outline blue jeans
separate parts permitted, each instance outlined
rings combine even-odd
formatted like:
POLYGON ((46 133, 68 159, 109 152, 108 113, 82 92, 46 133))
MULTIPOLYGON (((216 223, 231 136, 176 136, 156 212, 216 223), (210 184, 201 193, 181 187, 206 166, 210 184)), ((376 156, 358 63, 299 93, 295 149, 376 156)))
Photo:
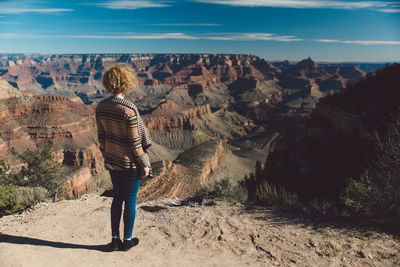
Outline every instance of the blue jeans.
POLYGON ((110 170, 110 174, 113 185, 114 195, 111 207, 111 228, 113 237, 119 237, 119 228, 122 210, 122 203, 125 202, 124 213, 123 217, 124 225, 124 239, 130 239, 132 235, 135 218, 136 208, 136 201, 138 190, 140 185, 140 181, 137 177, 137 171, 120 171, 110 170))

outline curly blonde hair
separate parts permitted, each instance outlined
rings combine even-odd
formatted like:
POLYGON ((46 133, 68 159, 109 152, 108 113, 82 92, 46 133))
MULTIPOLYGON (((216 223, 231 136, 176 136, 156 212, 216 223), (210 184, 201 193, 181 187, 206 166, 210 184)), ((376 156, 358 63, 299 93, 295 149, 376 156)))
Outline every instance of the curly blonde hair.
POLYGON ((116 66, 109 68, 103 75, 102 81, 104 86, 109 93, 116 95, 121 93, 125 94, 131 92, 138 83, 137 77, 134 72, 134 70, 127 66, 120 65, 116 65, 116 66))

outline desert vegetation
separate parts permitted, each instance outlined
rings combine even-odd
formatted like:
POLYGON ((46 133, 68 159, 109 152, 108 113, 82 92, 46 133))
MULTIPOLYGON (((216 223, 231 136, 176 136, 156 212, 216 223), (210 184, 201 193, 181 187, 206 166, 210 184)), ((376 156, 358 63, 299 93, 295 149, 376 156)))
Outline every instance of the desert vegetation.
POLYGON ((362 174, 359 179, 349 179, 349 184, 345 189, 341 196, 342 201, 350 210, 354 214, 378 218, 391 218, 398 221, 400 218, 400 117, 396 117, 388 126, 386 137, 382 140, 378 134, 376 137, 376 147, 375 145, 376 154, 371 163, 371 167, 362 174))
POLYGON ((61 186, 64 181, 65 174, 65 170, 62 165, 54 161, 49 147, 41 147, 35 150, 28 150, 18 155, 24 164, 20 172, 14 174, 3 160, 0 160, 0 216, 2 216, 31 207, 36 203, 52 199, 56 201, 61 190, 61 186))

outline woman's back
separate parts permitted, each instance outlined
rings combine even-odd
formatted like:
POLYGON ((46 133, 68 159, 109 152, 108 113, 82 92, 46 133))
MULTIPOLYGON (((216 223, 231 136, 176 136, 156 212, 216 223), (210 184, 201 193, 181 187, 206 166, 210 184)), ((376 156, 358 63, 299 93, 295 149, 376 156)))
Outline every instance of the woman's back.
POLYGON ((96 118, 98 130, 98 137, 100 145, 106 164, 119 168, 128 169, 136 168, 135 160, 145 153, 142 149, 139 135, 137 127, 137 115, 135 110, 118 103, 112 101, 113 97, 109 97, 98 104, 96 108, 96 118))

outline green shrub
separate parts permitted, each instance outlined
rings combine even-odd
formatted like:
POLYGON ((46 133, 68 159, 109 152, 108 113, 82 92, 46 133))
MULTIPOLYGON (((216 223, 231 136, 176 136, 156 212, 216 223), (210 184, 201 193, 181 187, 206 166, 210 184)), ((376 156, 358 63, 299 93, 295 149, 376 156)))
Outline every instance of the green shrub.
POLYGON ((16 194, 16 188, 12 186, 0 186, 0 217, 6 215, 8 215, 17 211, 21 210, 25 208, 18 200, 16 194))
POLYGON ((342 202, 347 206, 352 214, 391 219, 397 218, 400 219, 400 117, 388 125, 388 133, 384 140, 380 140, 379 136, 377 137, 376 148, 376 156, 375 160, 371 165, 370 170, 366 171, 359 179, 350 179, 348 185, 342 193, 341 198, 342 202))
POLYGON ((57 195, 58 191, 64 180, 64 171, 61 164, 54 161, 52 155, 50 147, 41 147, 34 151, 28 150, 18 156, 28 165, 23 167, 18 177, 18 185, 21 186, 40 187, 44 187, 48 192, 48 194, 56 200, 57 195))
POLYGON ((16 182, 15 181, 14 175, 12 173, 9 165, 6 164, 4 160, 0 160, 0 185, 5 185, 3 186, 10 185, 11 185, 16 182))
POLYGON ((366 171, 360 178, 359 180, 349 179, 349 183, 342 194, 341 199, 346 206, 349 207, 353 214, 362 214, 370 216, 373 215, 375 211, 378 207, 379 199, 381 196, 380 190, 376 184, 372 180, 366 171))
POLYGON ((338 212, 337 203, 333 201, 325 199, 321 200, 316 198, 312 198, 309 202, 304 204, 303 210, 306 214, 316 216, 337 216, 338 212))

